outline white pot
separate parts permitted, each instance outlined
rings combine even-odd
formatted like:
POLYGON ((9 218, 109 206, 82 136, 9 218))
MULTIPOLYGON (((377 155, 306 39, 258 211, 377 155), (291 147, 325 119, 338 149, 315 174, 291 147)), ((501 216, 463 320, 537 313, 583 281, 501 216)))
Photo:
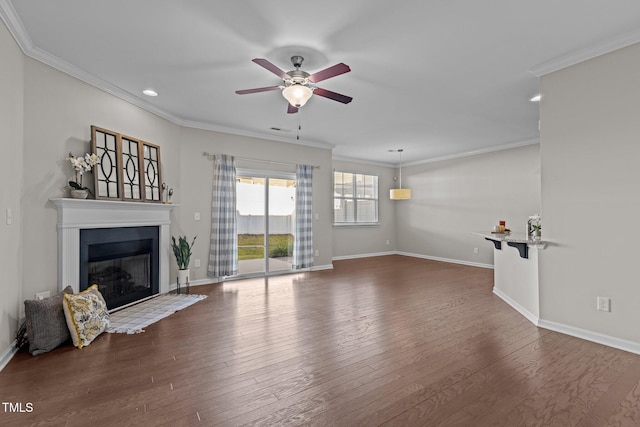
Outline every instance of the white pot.
POLYGON ((178 286, 183 287, 181 286, 186 286, 189 280, 189 269, 186 269, 182 270, 178 270, 178 286))
POLYGON ((88 191, 83 189, 72 189, 71 192, 71 197, 77 199, 86 199, 88 196, 88 191))

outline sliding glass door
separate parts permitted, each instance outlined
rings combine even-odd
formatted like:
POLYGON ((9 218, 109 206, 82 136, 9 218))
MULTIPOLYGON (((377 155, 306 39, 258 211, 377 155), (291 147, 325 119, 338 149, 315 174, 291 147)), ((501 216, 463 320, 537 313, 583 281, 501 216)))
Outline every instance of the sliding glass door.
POLYGON ((237 195, 238 263, 240 275, 261 275, 292 270, 293 245, 295 222, 295 174, 279 174, 242 170, 238 170, 236 191, 237 195))

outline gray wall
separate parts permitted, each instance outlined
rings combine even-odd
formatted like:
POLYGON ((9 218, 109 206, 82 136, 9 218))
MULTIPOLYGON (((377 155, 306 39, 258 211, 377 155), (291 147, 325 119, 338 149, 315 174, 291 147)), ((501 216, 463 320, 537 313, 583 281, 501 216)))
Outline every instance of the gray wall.
POLYGON ((313 260, 316 267, 323 268, 331 266, 331 204, 326 202, 331 198, 331 151, 328 149, 304 146, 190 128, 182 128, 180 137, 181 145, 181 164, 180 171, 181 181, 190 184, 181 186, 180 202, 182 219, 176 227, 175 233, 198 236, 192 258, 201 260, 201 268, 191 268, 194 281, 206 279, 209 248, 213 161, 202 155, 203 152, 231 154, 238 157, 267 160, 282 163, 291 163, 292 166, 251 162, 244 160, 237 160, 236 164, 240 168, 256 170, 273 170, 287 172, 295 172, 294 164, 301 163, 319 166, 313 173, 314 248, 320 254, 313 260), (201 221, 194 220, 196 211, 200 213, 201 221))
MULTIPOLYGON (((74 173, 66 157, 69 152, 80 155, 90 151, 90 125, 95 125, 133 136, 160 145, 164 180, 171 183, 179 189, 179 160, 180 156, 179 127, 157 116, 30 58, 25 58, 24 159, 22 206, 24 224, 22 238, 24 252, 23 289, 22 298, 27 299, 34 298, 34 293, 48 290, 54 293, 57 289, 57 211, 49 199, 55 197, 68 197, 67 183, 74 173)), ((85 183, 93 179, 88 175, 85 183)), ((179 211, 174 218, 179 221, 179 211)))
POLYGON ((539 212, 541 195, 539 145, 534 144, 522 147, 412 166, 403 168, 403 186, 412 189, 412 199, 398 203, 396 209, 398 251, 416 255, 474 264, 493 265, 493 246, 471 232, 489 232, 499 220, 505 220, 508 228, 524 234, 529 216, 539 212), (478 248, 479 254, 474 254, 474 248, 478 248))
POLYGON ((22 304, 22 255, 23 251, 21 233, 23 226, 21 204, 20 206, 23 184, 23 88, 23 55, 4 25, 0 20, 0 152, 0 182, 2 186, 0 193, 0 270, 3 274, 0 283, 0 366, 5 352, 15 338, 22 304), (7 209, 12 210, 12 225, 7 224, 7 209))
POLYGON ((540 254, 540 283, 541 317, 557 324, 634 342, 640 346, 640 288, 638 278, 636 245, 640 236, 639 220, 640 214, 640 105, 638 98, 640 83, 640 43, 542 77, 541 129, 543 237, 555 243, 540 254), (596 311, 597 296, 611 297, 611 313, 596 311))
MULTIPOLYGON (((341 171, 374 175, 379 176, 379 226, 333 226, 333 258, 348 258, 372 254, 377 254, 396 251, 397 247, 395 224, 395 203, 403 203, 389 200, 389 189, 393 188, 394 184, 393 178, 394 174, 394 168, 368 164, 334 160, 333 169, 341 171)), ((331 193, 329 202, 332 206, 333 201, 331 193)), ((333 175, 331 175, 331 182, 333 182, 333 175)))

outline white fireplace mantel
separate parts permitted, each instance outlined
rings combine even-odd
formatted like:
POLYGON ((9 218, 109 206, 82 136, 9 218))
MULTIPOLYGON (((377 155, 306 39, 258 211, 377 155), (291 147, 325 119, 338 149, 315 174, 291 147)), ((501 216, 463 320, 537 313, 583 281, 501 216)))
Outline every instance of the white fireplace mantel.
POLYGON ((58 286, 60 290, 70 284, 75 293, 79 291, 80 230, 94 228, 109 228, 147 226, 158 226, 160 247, 159 256, 159 287, 160 293, 167 293, 169 289, 170 241, 170 211, 178 205, 168 204, 82 199, 62 198, 54 198, 49 200, 57 207, 58 213, 57 229, 58 233, 58 286))

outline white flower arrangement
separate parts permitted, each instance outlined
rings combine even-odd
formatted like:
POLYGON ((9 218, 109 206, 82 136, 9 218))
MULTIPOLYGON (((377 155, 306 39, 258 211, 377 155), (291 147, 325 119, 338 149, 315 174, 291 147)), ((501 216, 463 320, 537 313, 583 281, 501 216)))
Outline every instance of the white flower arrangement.
POLYGON ((82 182, 83 174, 90 171, 95 166, 99 164, 99 160, 98 156, 94 153, 86 153, 84 156, 76 157, 70 152, 68 158, 75 172, 75 181, 69 181, 69 185, 74 189, 81 190, 86 190, 90 192, 88 188, 82 186, 82 182))

